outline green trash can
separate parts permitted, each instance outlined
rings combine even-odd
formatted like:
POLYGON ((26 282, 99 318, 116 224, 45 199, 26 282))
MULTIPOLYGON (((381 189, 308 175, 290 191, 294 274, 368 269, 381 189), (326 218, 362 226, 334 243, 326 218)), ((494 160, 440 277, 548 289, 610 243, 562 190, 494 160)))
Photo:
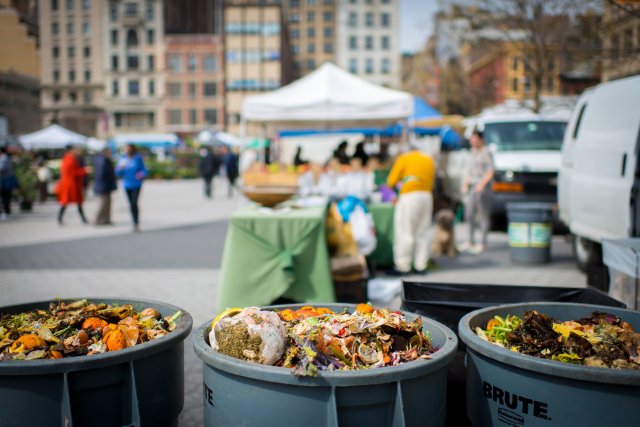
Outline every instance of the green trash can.
MULTIPOLYGON (((208 343, 211 321, 207 322, 194 331, 193 342, 195 352, 204 363, 204 420, 206 426, 272 426, 295 425, 326 427, 349 426, 445 426, 447 366, 456 354, 457 339, 454 333, 442 324, 423 317, 423 327, 431 336, 433 345, 440 349, 428 360, 418 360, 396 366, 356 371, 319 372, 316 377, 297 377, 287 368, 262 365, 233 358, 213 350, 208 343)), ((333 304, 321 304, 337 312, 355 309, 355 305, 333 304)), ((265 307, 269 309, 300 308, 303 304, 265 307)), ((415 319, 417 315, 405 312, 407 319, 415 319)))
MULTIPOLYGON (((0 362, 0 424, 4 427, 41 426, 63 426, 67 427, 90 426, 120 427, 125 426, 177 426, 184 399, 184 341, 192 329, 192 318, 187 312, 173 305, 147 300, 100 298, 89 298, 90 302, 124 305, 129 304, 139 311, 147 307, 155 307, 163 317, 182 310, 182 315, 176 322, 176 329, 164 337, 128 348, 108 353, 51 360, 15 361, 0 362)), ((1 314, 11 314, 48 308, 50 301, 45 301, 0 308, 1 314)), ((72 302, 83 298, 63 300, 72 302)))
POLYGON ((474 311, 466 315, 460 320, 458 329, 460 338, 467 346, 467 407, 468 415, 474 426, 562 427, 569 426, 601 426, 634 427, 638 425, 637 413, 640 406, 640 370, 593 367, 567 363, 521 354, 485 341, 474 333, 476 327, 485 328, 488 321, 496 315, 504 317, 509 313, 523 317, 526 311, 536 310, 557 320, 572 320, 587 317, 594 311, 610 313, 630 323, 635 331, 640 331, 640 312, 605 306, 568 303, 556 303, 536 302, 496 306, 474 311))
POLYGON ((550 262, 551 244, 551 239, 553 227, 553 203, 507 203, 508 232, 511 260, 520 263, 537 264, 550 262))

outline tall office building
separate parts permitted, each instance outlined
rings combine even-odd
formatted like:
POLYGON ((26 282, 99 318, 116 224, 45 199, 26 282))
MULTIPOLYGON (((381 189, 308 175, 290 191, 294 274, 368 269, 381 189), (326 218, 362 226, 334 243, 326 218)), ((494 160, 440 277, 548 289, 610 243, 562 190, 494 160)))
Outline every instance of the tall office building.
POLYGON ((225 66, 227 129, 232 132, 239 132, 240 115, 243 100, 245 96, 275 89, 290 82, 292 78, 292 66, 289 48, 287 30, 280 5, 262 4, 244 4, 240 5, 226 4, 224 12, 224 44, 226 52, 225 66))
POLYGON ((223 0, 164 0, 164 30, 165 34, 210 34, 219 33, 219 29, 221 18, 219 11, 222 11, 222 4, 223 0))
POLYGON ((102 107, 104 103, 104 79, 102 53, 103 22, 102 13, 103 2, 92 0, 44 0, 39 2, 41 106, 43 110, 43 124, 47 125, 56 122, 70 129, 86 135, 104 135, 102 107))
POLYGON ((105 110, 108 118, 106 125, 108 134, 124 132, 153 132, 164 128, 165 120, 161 113, 164 82, 163 4, 163 0, 127 0, 126 2, 113 0, 103 2, 102 21, 103 56, 105 67, 105 110))
POLYGON ((401 61, 399 41, 399 0, 337 0, 337 8, 336 61, 339 66, 374 83, 394 88, 399 88, 401 79, 401 61))

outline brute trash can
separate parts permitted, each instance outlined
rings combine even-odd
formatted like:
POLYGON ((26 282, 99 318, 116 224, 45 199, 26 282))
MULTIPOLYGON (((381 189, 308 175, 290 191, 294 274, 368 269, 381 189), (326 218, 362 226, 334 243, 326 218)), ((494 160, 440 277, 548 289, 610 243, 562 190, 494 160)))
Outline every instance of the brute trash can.
POLYGON ((530 303, 505 305, 478 310, 464 316, 459 322, 459 335, 467 347, 467 411, 474 426, 549 426, 603 426, 630 427, 638 425, 637 410, 640 405, 640 371, 636 370, 593 367, 560 362, 521 354, 490 343, 477 336, 474 331, 476 327, 485 328, 488 321, 496 315, 504 317, 509 314, 523 317, 526 311, 536 310, 558 320, 569 320, 587 317, 594 311, 610 313, 630 323, 636 331, 640 331, 640 313, 611 307, 579 304, 534 302, 530 303))
POLYGON ((536 202, 538 203, 507 203, 508 230, 508 235, 511 258, 515 262, 537 264, 550 262, 553 210, 553 204, 536 202))
POLYGON ((609 271, 609 295, 624 302, 629 309, 639 310, 640 308, 640 239, 635 238, 631 239, 619 239, 613 240, 607 239, 602 241, 603 255, 603 260, 609 271))
MULTIPOLYGON (((192 326, 192 318, 187 312, 173 305, 147 300, 100 298, 91 298, 89 302, 124 305, 129 304, 139 311, 147 307, 155 307, 164 317, 179 311, 183 314, 176 322, 176 329, 164 337, 128 348, 108 353, 51 360, 15 361, 0 362, 0 425, 9 427, 16 426, 106 426, 177 426, 184 399, 184 356, 183 341, 190 333, 192 326)), ((48 308, 50 301, 45 301, 0 308, 0 313, 7 314, 48 308)), ((72 302, 83 298, 64 300, 72 302)))
MULTIPOLYGON (((418 360, 395 366, 365 370, 351 371, 319 372, 316 377, 297 377, 287 368, 268 366, 236 359, 215 351, 209 346, 208 337, 211 327, 211 320, 194 331, 193 342, 195 353, 204 361, 204 418, 206 426, 226 426, 230 425, 259 426, 297 425, 325 427, 350 426, 445 426, 445 419, 447 366, 455 354, 458 340, 452 331, 435 321, 423 317, 423 327, 431 336, 433 345, 440 348, 429 360, 418 360)), ((353 310, 356 305, 322 304, 335 311, 353 310)), ((302 304, 265 307, 269 309, 300 308, 302 304)), ((416 315, 406 313, 407 319, 414 319, 416 315)))

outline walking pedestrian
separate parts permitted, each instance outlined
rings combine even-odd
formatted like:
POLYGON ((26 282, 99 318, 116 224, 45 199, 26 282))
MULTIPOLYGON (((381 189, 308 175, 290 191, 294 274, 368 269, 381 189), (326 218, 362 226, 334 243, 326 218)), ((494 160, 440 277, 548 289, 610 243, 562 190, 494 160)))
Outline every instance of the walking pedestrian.
POLYGON ((48 168, 44 159, 40 159, 38 163, 37 175, 38 179, 38 186, 40 203, 44 203, 48 197, 48 193, 49 183, 51 181, 52 175, 50 169, 48 168))
POLYGON ((111 158, 111 149, 107 147, 95 157, 94 162, 95 171, 94 176, 94 193, 99 197, 99 205, 95 220, 95 225, 112 225, 111 216, 111 193, 117 189, 116 177, 113 162, 111 158))
POLYGON ((0 220, 7 220, 11 218, 11 203, 13 190, 19 186, 17 178, 15 174, 13 162, 11 156, 6 147, 0 147, 0 197, 3 211, 0 215, 0 220))
POLYGON ((348 142, 346 141, 342 141, 334 151, 333 156, 333 157, 337 159, 341 165, 349 165, 350 161, 349 157, 346 151, 348 147, 348 142))
POLYGON ((462 244, 459 250, 467 250, 474 254, 478 254, 486 250, 490 223, 492 191, 491 185, 494 175, 494 163, 491 153, 484 143, 483 133, 476 129, 470 138, 471 150, 462 186, 462 193, 465 197, 465 216, 469 226, 469 241, 462 244), (477 227, 481 231, 481 243, 475 244, 475 233, 477 227))
POLYGON ((204 193, 206 198, 212 198, 213 194, 213 180, 219 171, 219 162, 217 156, 214 155, 209 147, 204 147, 200 150, 199 171, 200 175, 203 179, 204 183, 204 193))
POLYGON ((78 212, 83 223, 87 224, 82 205, 84 200, 83 195, 83 186, 84 178, 88 172, 88 168, 79 166, 78 159, 80 153, 78 147, 67 146, 62 161, 60 169, 60 179, 56 187, 56 192, 60 206, 57 218, 58 225, 63 225, 63 217, 66 209, 69 204, 77 204, 78 212))
POLYGON ((429 255, 428 231, 430 226, 433 208, 433 200, 432 191, 435 179, 435 164, 431 157, 413 148, 408 152, 398 156, 389 174, 387 181, 388 186, 392 188, 399 184, 401 185, 399 198, 394 213, 394 243, 393 248, 395 269, 401 273, 408 273, 411 269, 412 262, 415 270, 419 272, 425 271, 428 265, 429 255))
POLYGON ((232 197, 235 187, 235 183, 239 175, 239 159, 237 154, 225 147, 225 153, 223 159, 224 164, 227 177, 229 185, 228 188, 228 197, 232 197))
POLYGON ((133 223, 133 231, 139 232, 139 214, 138 201, 143 181, 147 175, 147 171, 143 159, 136 151, 135 147, 131 144, 127 144, 125 149, 126 155, 119 159, 116 169, 116 175, 122 179, 124 187, 130 207, 133 223))

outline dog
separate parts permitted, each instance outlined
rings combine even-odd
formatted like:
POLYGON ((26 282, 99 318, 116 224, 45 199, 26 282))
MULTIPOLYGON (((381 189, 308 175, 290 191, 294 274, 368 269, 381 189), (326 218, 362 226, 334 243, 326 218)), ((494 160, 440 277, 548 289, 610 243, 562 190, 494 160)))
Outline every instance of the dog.
POLYGON ((434 256, 446 255, 450 257, 455 257, 457 253, 455 242, 454 224, 455 214, 451 209, 441 209, 436 213, 435 220, 436 228, 432 244, 431 253, 434 256))

